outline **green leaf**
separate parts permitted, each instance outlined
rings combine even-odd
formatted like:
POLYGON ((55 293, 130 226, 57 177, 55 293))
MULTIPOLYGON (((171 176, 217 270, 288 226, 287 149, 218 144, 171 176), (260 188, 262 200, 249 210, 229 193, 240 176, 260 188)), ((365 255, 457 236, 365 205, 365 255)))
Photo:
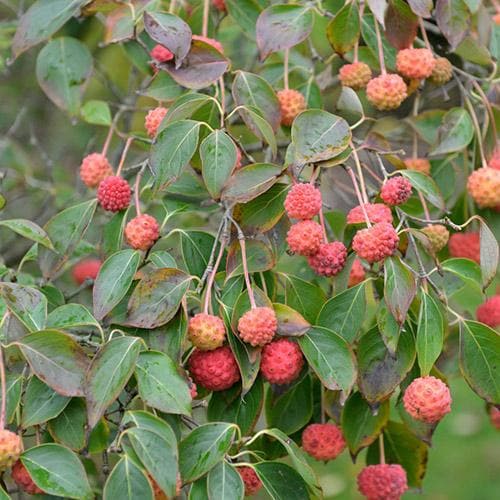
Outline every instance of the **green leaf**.
POLYGON ((160 72, 152 81, 146 90, 142 91, 141 94, 159 101, 169 101, 178 97, 182 94, 183 89, 178 85, 168 73, 164 72, 160 72))
POLYGON ((384 267, 385 272, 384 277, 384 293, 385 301, 389 310, 395 319, 399 324, 403 324, 405 320, 409 308, 416 294, 417 288, 415 277, 407 267, 403 265, 399 257, 390 257, 385 260, 384 267))
POLYGON ((158 130, 163 130, 167 125, 177 121, 184 120, 192 117, 195 113, 214 100, 208 95, 192 92, 179 96, 168 109, 168 111, 158 130))
POLYGON ((210 498, 224 500, 243 500, 245 491, 244 483, 240 475, 233 466, 224 460, 213 468, 208 474, 207 487, 208 497, 210 498))
POLYGON ((181 174, 184 168, 188 165, 198 146, 200 123, 192 120, 180 120, 169 124, 159 133, 151 149, 150 162, 151 169, 155 178, 155 184, 156 188, 163 188, 171 184, 177 180, 181 174))
POLYGON ((25 327, 31 332, 35 332, 44 328, 47 316, 47 300, 44 294, 35 288, 25 286, 14 283, 0 283, 0 294, 8 308, 25 327))
POLYGON ((274 500, 303 500, 310 497, 306 484, 301 476, 293 469, 288 465, 278 462, 262 462, 254 464, 254 468, 262 482, 265 489, 269 495, 274 500))
POLYGON ((226 8, 233 19, 238 23, 242 30, 248 34, 253 40, 255 37, 255 28, 258 17, 262 10, 259 0, 226 0, 225 2, 226 8))
POLYGON ((95 426, 107 408, 120 394, 134 370, 142 345, 141 339, 134 337, 118 337, 111 340, 101 347, 92 361, 86 377, 85 396, 87 400, 88 424, 91 429, 95 426))
MULTIPOLYGON (((276 263, 276 257, 269 243, 258 240, 248 240, 246 243, 247 264, 249 273, 262 272, 272 269, 276 263)), ((231 244, 228 249, 226 264, 226 280, 236 276, 240 276, 244 274, 242 255, 241 248, 239 240, 234 240, 231 244)))
POLYGON ((123 236, 124 230, 127 220, 128 209, 115 213, 112 217, 104 226, 103 228, 102 251, 105 256, 109 256, 121 250, 123 242, 123 236))
POLYGON ((375 413, 359 392, 356 392, 351 395, 346 402, 342 412, 342 417, 341 422, 343 435, 348 445, 351 455, 355 458, 362 449, 367 447, 376 440, 389 419, 390 407, 388 401, 383 402, 375 413))
POLYGON ((125 296, 131 285, 138 268, 141 257, 140 252, 128 249, 117 252, 110 256, 102 265, 94 284, 93 291, 94 316, 99 320, 103 319, 125 296))
POLYGON ((222 200, 226 202, 234 202, 245 203, 255 198, 266 191, 276 182, 277 178, 281 173, 283 167, 268 163, 255 163, 244 167, 238 170, 230 179, 226 184, 222 192, 222 200))
POLYGON ((248 105, 238 107, 238 112, 244 122, 252 133, 270 146, 273 158, 277 155, 277 144, 275 134, 271 124, 267 120, 264 113, 255 107, 248 105))
POLYGON ((336 13, 334 18, 329 23, 327 27, 326 33, 329 41, 334 50, 341 55, 342 55, 351 50, 359 39, 360 31, 359 11, 355 2, 351 2, 346 4, 336 13))
POLYGON ((200 154, 202 162, 202 173, 205 184, 212 198, 219 199, 223 187, 231 175, 236 166, 237 158, 237 150, 235 145, 231 138, 224 132, 220 130, 215 130, 203 141, 200 147, 200 154))
POLYGON ((170 321, 176 313, 192 279, 191 276, 178 269, 167 268, 153 271, 139 281, 130 298, 128 306, 128 312, 126 324, 140 328, 152 329, 163 325, 170 321))
POLYGON ((406 120, 417 133, 419 137, 429 144, 435 144, 438 139, 438 131, 446 112, 442 110, 427 110, 415 116, 409 117, 406 120))
POLYGON ((352 343, 360 330, 365 315, 366 305, 366 283, 364 282, 356 286, 348 289, 325 302, 319 313, 316 321, 317 325, 327 328, 335 332, 345 339, 347 342, 352 343))
POLYGON ((126 455, 124 455, 113 469, 106 482, 103 492, 103 500, 135 500, 139 499, 144 500, 154 500, 154 496, 151 484, 144 471, 137 466, 133 460, 126 455))
POLYGON ((315 326, 308 330, 304 336, 300 337, 298 341, 305 356, 309 364, 326 387, 331 390, 343 390, 346 394, 350 392, 356 379, 356 370, 354 360, 354 356, 349 346, 343 338, 335 332, 326 328, 315 326))
POLYGON ((390 397, 392 393, 405 377, 413 365, 415 358, 415 349, 414 342, 411 332, 403 331, 395 354, 391 355, 384 343, 377 329, 372 329, 363 335, 359 342, 357 351, 358 371, 358 384, 360 392, 370 405, 374 406, 390 397))
POLYGON ((87 421, 86 408, 84 401, 79 398, 73 398, 60 414, 55 418, 48 422, 48 429, 54 440, 70 448, 75 451, 81 451, 85 446, 85 429, 87 421))
POLYGON ((303 163, 311 163, 328 160, 342 153, 348 146, 351 139, 351 132, 348 123, 342 118, 322 110, 313 109, 304 111, 294 120, 291 131, 292 139, 292 143, 295 148, 295 157, 298 162, 303 163))
POLYGON ((498 374, 500 370, 500 335, 493 329, 479 322, 465 320, 460 322, 460 350, 459 357, 460 369, 466 381, 479 396, 492 404, 500 405, 500 384, 498 374))
POLYGON ((26 336, 14 344, 18 346, 35 374, 50 387, 62 396, 83 396, 85 375, 89 362, 85 351, 70 337, 63 333, 56 330, 44 330, 26 336))
POLYGON ((437 0, 436 3, 435 15, 438 27, 453 49, 463 40, 468 32, 471 23, 469 10, 464 0, 437 0))
POLYGON ((138 428, 147 430, 158 435, 160 437, 165 441, 170 442, 172 437, 172 428, 165 421, 154 415, 145 411, 137 410, 139 411, 127 411, 123 419, 122 424, 124 425, 132 423, 138 428))
POLYGON ((82 117, 86 122, 90 124, 107 126, 111 125, 112 121, 111 111, 107 102, 98 100, 88 100, 84 105, 81 110, 82 117))
POLYGON ((192 483, 191 487, 189 491, 189 495, 188 500, 207 500, 208 496, 207 485, 207 476, 203 476, 203 477, 192 483))
POLYGON ((55 328, 64 329, 82 326, 91 326, 95 327, 99 330, 101 330, 100 324, 98 322, 92 315, 85 306, 78 304, 65 304, 53 310, 47 317, 47 328, 55 328))
MULTIPOLYGON (((373 68, 378 67, 378 46, 375 28, 375 20, 373 15, 367 14, 366 11, 361 20, 361 30, 363 39, 370 50, 374 57, 373 63, 369 65, 373 68)), ((385 63, 388 71, 394 71, 396 64, 396 50, 388 41, 382 29, 381 34, 385 63)), ((386 0, 373 0, 384 4, 384 8, 381 13, 382 20, 378 17, 379 23, 384 24, 384 16, 386 0)))
POLYGON ((311 32, 313 25, 313 15, 309 7, 291 4, 287 5, 282 4, 271 6, 264 10, 258 17, 256 27, 256 38, 258 47, 260 52, 261 60, 266 59, 271 53, 290 48, 298 44, 307 38, 311 32))
POLYGON ((148 258, 148 261, 152 263, 156 268, 176 268, 177 266, 176 262, 173 256, 168 252, 163 250, 159 250, 151 253, 148 258))
MULTIPOLYGON (((278 99, 273 89, 265 79, 255 74, 242 71, 237 71, 233 82, 232 93, 236 106, 250 106, 260 111, 263 117, 270 125, 275 132, 279 129, 281 116, 280 108, 278 99)), ((255 124, 251 121, 246 121, 251 117, 246 114, 242 114, 242 118, 250 129, 254 131, 255 124)))
POLYGON ((480 219, 480 263, 482 275, 482 280, 483 288, 486 288, 492 281, 495 277, 498 269, 499 257, 499 247, 497 239, 484 220, 480 219))
POLYGON ((181 246, 181 251, 185 265, 190 274, 195 276, 202 277, 208 265, 213 246, 215 242, 215 238, 212 234, 202 231, 185 231, 181 230, 180 232, 181 246))
POLYGON ((414 188, 422 193, 424 197, 430 201, 436 207, 443 211, 446 209, 442 195, 436 183, 430 176, 423 173, 406 169, 398 171, 400 174, 409 179, 413 187, 414 188))
POLYGON ((430 154, 434 156, 447 154, 462 150, 471 142, 474 134, 473 124, 469 114, 464 108, 451 108, 444 116, 441 124, 438 130, 438 139, 431 151, 430 154))
POLYGON ((137 380, 139 388, 139 394, 146 404, 156 409, 166 413, 182 414, 189 415, 191 412, 191 397, 187 382, 178 372, 176 364, 165 354, 153 351, 141 353, 137 362, 135 370, 137 380))
POLYGON ((229 450, 235 435, 237 428, 234 424, 220 423, 208 423, 198 427, 182 440, 179 446, 179 467, 181 476, 183 481, 190 482, 197 479, 205 474, 218 464, 229 450))
POLYGON ((380 303, 377 313, 377 325, 380 331, 384 343, 391 354, 394 355, 398 344, 402 326, 396 321, 394 317, 388 309, 384 299, 380 303))
MULTIPOLYGON (((6 423, 11 423, 15 416, 20 403, 23 382, 23 378, 22 374, 18 374, 6 373, 6 423)), ((2 398, 0 393, 0 403, 2 398)))
POLYGON ((79 12, 81 7, 89 1, 87 0, 36 0, 22 16, 19 22, 16 33, 12 42, 12 51, 15 58, 28 49, 33 46, 48 38, 62 27, 68 20, 79 12))
POLYGON ((49 443, 31 448, 21 455, 21 461, 28 471, 35 484, 47 494, 74 499, 90 499, 94 496, 82 464, 75 453, 67 448, 57 444, 49 443))
POLYGON ((34 425, 38 425, 58 416, 64 409, 69 404, 70 398, 59 395, 35 376, 32 376, 29 381, 23 399, 22 426, 26 428, 34 425))
POLYGON ((53 246, 46 232, 35 223, 31 221, 23 219, 11 219, 9 220, 1 220, 0 225, 8 228, 20 235, 53 250, 53 246))
POLYGON ((307 321, 314 323, 326 299, 324 291, 320 287, 298 277, 280 272, 280 276, 284 282, 285 303, 302 314, 307 321))
POLYGON ((273 306, 277 317, 278 323, 277 334, 283 336, 292 336, 299 337, 305 334, 311 326, 303 317, 303 316, 292 308, 284 304, 274 303, 273 306))
POLYGON ((294 382, 291 387, 287 387, 286 392, 282 392, 278 388, 275 393, 272 389, 266 392, 265 411, 268 427, 276 427, 288 435, 290 435, 299 430, 307 424, 312 417, 313 411, 312 386, 311 377, 307 373, 303 376, 294 382))
POLYGON ((421 300, 416 340, 416 344, 417 356, 422 376, 428 376, 435 362, 442 351, 444 338, 444 320, 440 309, 434 298, 426 292, 422 291, 421 296, 421 300))
POLYGON ((57 106, 73 115, 78 114, 81 104, 81 100, 85 86, 92 73, 93 62, 91 53, 85 45, 75 38, 67 37, 60 37, 49 42, 38 54, 36 66, 36 74, 39 85, 45 93, 57 106))

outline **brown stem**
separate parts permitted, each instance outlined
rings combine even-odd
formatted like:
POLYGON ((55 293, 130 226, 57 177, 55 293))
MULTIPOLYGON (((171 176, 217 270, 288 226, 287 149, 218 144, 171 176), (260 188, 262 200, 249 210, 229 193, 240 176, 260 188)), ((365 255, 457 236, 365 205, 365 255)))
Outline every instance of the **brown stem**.
POLYGON ((134 139, 133 137, 129 137, 126 142, 121 156, 116 175, 120 176, 126 157, 131 144, 132 143, 134 139))
POLYGON ((346 169, 352 181, 358 201, 359 204, 362 210, 366 223, 368 227, 371 227, 372 225, 369 219, 363 199, 354 173, 350 167, 346 168, 346 169))
POLYGON ((382 432, 379 436, 379 444, 380 462, 381 464, 385 464, 386 463, 385 459, 385 455, 384 442, 383 434, 382 432))
POLYGON ((222 75, 219 80, 219 83, 221 95, 220 98, 221 110, 220 125, 222 129, 224 127, 225 119, 225 91, 224 78, 222 75))
POLYGON ((423 207, 424 212, 425 216, 426 219, 429 220, 431 219, 427 203, 424 197, 420 191, 418 191, 419 198, 423 207))
POLYGON ((382 40, 380 32, 379 24, 376 18, 374 16, 375 29, 377 41, 378 55, 380 68, 381 70, 381 74, 384 75, 387 73, 385 64, 383 46, 382 40))
POLYGON ((203 9, 202 33, 202 36, 207 37, 208 31, 208 24, 209 14, 210 0, 204 0, 203 9))
POLYGON ((420 16, 418 19, 419 25, 424 42, 427 49, 432 52, 432 47, 429 41, 422 18, 420 16))
POLYGON ((364 203, 368 203, 369 202, 367 194, 366 186, 358 154, 352 142, 350 144, 355 162, 358 175, 360 182, 361 189, 361 193, 363 197, 364 203))
POLYGON ((284 89, 287 90, 289 89, 289 74, 288 76, 289 68, 289 49, 287 48, 284 53, 284 89))
POLYGON ((207 285, 205 299, 204 301, 203 312, 208 315, 209 304, 210 304, 212 288, 214 283, 216 274, 224 253, 225 247, 227 243, 227 219, 225 219, 225 226, 223 232, 224 233, 220 241, 220 246, 219 253, 216 260, 213 268, 211 272, 207 281, 207 285))
POLYGON ((108 151, 111 140, 113 135, 114 127, 115 123, 113 122, 110 127, 102 149, 101 155, 106 156, 108 151))
POLYGON ((140 199, 140 183, 142 178, 143 170, 141 169, 137 174, 136 176, 134 190, 134 199, 135 203, 136 213, 137 216, 141 216, 140 199))
POLYGON ((0 368, 1 390, 1 398, 0 421, 0 430, 3 430, 5 428, 6 410, 6 401, 7 397, 6 384, 6 378, 4 361, 3 350, 0 344, 0 368))
POLYGON ((321 227, 322 227, 324 244, 325 243, 328 243, 328 240, 326 230, 325 222, 324 218, 323 209, 320 209, 319 215, 321 227))

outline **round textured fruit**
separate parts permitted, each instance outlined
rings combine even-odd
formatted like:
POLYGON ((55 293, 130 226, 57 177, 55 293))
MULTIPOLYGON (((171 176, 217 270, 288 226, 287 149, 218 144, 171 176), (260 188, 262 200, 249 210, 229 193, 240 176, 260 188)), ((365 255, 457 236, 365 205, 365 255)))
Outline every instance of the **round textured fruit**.
POLYGON ((409 170, 413 170, 429 175, 431 170, 431 165, 428 159, 422 158, 409 158, 404 160, 405 167, 409 170))
POLYGON ((207 37, 199 35, 192 35, 192 40, 196 41, 200 41, 205 43, 211 46, 223 55, 224 51, 222 44, 219 41, 212 38, 207 37))
POLYGON ((229 388, 240 380, 240 373, 234 356, 229 346, 224 346, 211 351, 202 351, 198 349, 194 350, 189 359, 189 371, 196 383, 210 391, 221 391, 229 388))
POLYGON ((151 58, 161 63, 164 63, 169 61, 173 59, 174 58, 174 54, 168 49, 162 45, 160 44, 156 44, 150 52, 150 54, 151 58))
POLYGON ((17 460, 12 467, 11 474, 12 478, 19 488, 30 495, 44 494, 44 492, 36 485, 23 464, 20 460, 17 460))
POLYGON ((359 224, 366 223, 365 214, 366 213, 370 222, 374 224, 385 222, 386 223, 392 224, 393 220, 391 209, 387 206, 381 203, 367 203, 362 206, 358 205, 350 210, 347 216, 347 224, 359 224))
POLYGON ((23 445, 21 437, 14 433, 6 429, 0 429, 0 471, 2 471, 13 465, 19 458, 23 450, 23 445))
POLYGON ((398 464, 380 464, 364 467, 357 478, 358 488, 361 494, 365 496, 368 500, 399 500, 408 489, 406 471, 398 464))
POLYGON ((339 427, 331 423, 317 424, 309 424, 304 430, 302 434, 302 446, 305 452, 317 460, 326 461, 335 459, 346 447, 346 442, 339 427))
POLYGON ((364 267, 359 259, 355 259, 351 268, 348 281, 348 287, 352 287, 360 283, 365 280, 366 274, 364 267))
POLYGON ((223 321, 220 317, 204 313, 199 313, 190 319, 188 329, 188 333, 189 339, 194 346, 202 350, 213 350, 223 345, 226 335, 226 329, 223 321))
POLYGON ((368 100, 379 110, 388 110, 397 109, 407 96, 407 87, 404 81, 399 75, 393 74, 382 74, 368 82, 366 91, 368 100))
POLYGON ((304 96, 299 91, 292 89, 284 89, 277 92, 277 96, 279 101, 281 114, 281 124, 287 126, 291 126, 296 116, 306 109, 306 102, 304 96))
POLYGON ((99 183, 97 194, 98 201, 105 210, 113 212, 117 212, 128 207, 131 199, 131 190, 129 185, 126 180, 118 176, 109 176, 99 183))
POLYGON ((282 385, 290 383, 298 377, 304 364, 303 355, 297 343, 285 338, 280 338, 264 346, 262 350, 261 364, 260 368, 263 375, 266 380, 273 384, 282 385))
POLYGON ((431 82, 437 85, 443 85, 451 79, 452 75, 452 66, 448 59, 443 57, 439 57, 435 60, 435 64, 430 77, 431 82))
POLYGON ((406 410, 410 416, 417 420, 432 424, 441 420, 445 415, 451 411, 451 396, 448 386, 438 378, 431 376, 415 378, 407 388, 403 397, 403 403, 406 410))
POLYGON ((399 205, 405 203, 410 198, 412 190, 411 182, 403 176, 396 176, 398 177, 393 177, 386 181, 382 187, 380 195, 384 202, 390 205, 399 205))
POLYGON ((353 62, 355 63, 343 65, 339 71, 339 79, 342 85, 349 87, 355 90, 359 90, 365 88, 372 76, 371 68, 366 63, 360 62, 353 62))
POLYGON ((145 118, 145 128, 150 138, 155 138, 158 132, 158 128, 165 117, 168 111, 165 107, 160 106, 150 110, 147 114, 145 118))
POLYGON ((313 255, 317 253, 323 240, 323 231, 321 225, 312 220, 304 220, 292 225, 287 234, 287 242, 291 251, 300 255, 309 256, 313 255))
POLYGON ((293 186, 288 193, 284 203, 287 214, 290 218, 302 220, 310 219, 319 214, 322 206, 322 196, 320 190, 311 184, 309 183, 298 183, 293 186))
POLYGON ((80 177, 82 181, 87 187, 94 188, 98 186, 105 178, 113 175, 112 167, 106 157, 100 153, 93 153, 86 156, 82 161, 80 168, 80 177))
POLYGON ((95 280, 97 276, 102 263, 101 259, 84 259, 75 265, 72 270, 72 276, 75 282, 80 285, 81 284, 88 279, 91 280, 95 280))
POLYGON ((438 252, 444 248, 448 242, 450 236, 448 230, 445 226, 438 224, 431 224, 422 229, 422 231, 428 238, 432 248, 434 252, 438 252))
POLYGON ((159 224, 153 216, 146 214, 142 214, 130 220, 125 227, 125 235, 127 242, 132 248, 146 251, 156 242, 159 237, 159 224))
POLYGON ((456 233, 451 235, 449 239, 448 246, 449 252, 451 257, 460 258, 466 258, 474 261, 480 264, 480 239, 479 232, 469 232, 467 233, 456 233))
POLYGON ((330 277, 337 275, 344 267, 347 259, 347 250, 345 246, 342 242, 336 241, 335 242, 323 243, 319 246, 318 252, 313 255, 309 256, 308 260, 309 266, 313 269, 315 273, 321 276, 330 277))
POLYGON ((239 318, 238 327, 240 338, 253 346, 262 346, 269 343, 273 339, 277 329, 278 324, 276 315, 273 309, 269 307, 256 307, 246 312, 239 318))
POLYGON ((496 295, 489 298, 482 304, 477 308, 476 314, 477 320, 493 328, 500 326, 500 295, 496 295))
POLYGON ((245 488, 245 496, 250 496, 256 494, 262 487, 262 483, 260 479, 257 475, 253 468, 248 466, 243 466, 241 467, 237 467, 237 470, 241 477, 243 481, 245 488))
POLYGON ((483 167, 472 172, 467 181, 467 188, 469 193, 480 208, 489 208, 494 207, 500 204, 500 170, 493 169, 489 167, 483 167))
POLYGON ((387 257, 393 255, 397 248, 399 242, 399 238, 396 231, 392 225, 387 223, 379 223, 371 227, 360 230, 354 235, 352 246, 357 255, 370 263, 379 262, 383 260, 387 257))
POLYGON ((431 51, 425 48, 409 48, 398 51, 396 59, 396 68, 399 73, 406 78, 411 79, 422 79, 430 77, 435 65, 435 60, 431 51))

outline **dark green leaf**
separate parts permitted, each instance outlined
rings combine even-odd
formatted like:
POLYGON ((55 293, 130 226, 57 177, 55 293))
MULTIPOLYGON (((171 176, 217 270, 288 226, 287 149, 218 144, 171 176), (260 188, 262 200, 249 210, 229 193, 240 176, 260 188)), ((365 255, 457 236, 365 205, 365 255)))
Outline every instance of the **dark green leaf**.
POLYGON ((403 176, 409 179, 412 185, 416 190, 421 192, 425 198, 426 198, 435 206, 441 210, 445 211, 445 206, 443 198, 435 181, 429 176, 423 173, 406 169, 404 169, 399 171, 403 176))
POLYGON ((303 500, 310 497, 306 484, 301 476, 293 469, 288 465, 278 462, 262 462, 253 465, 256 471, 263 484, 264 488, 273 500, 303 500))
POLYGON ((227 9, 232 18, 237 22, 244 31, 254 39, 255 37, 255 28, 257 20, 262 9, 261 5, 259 4, 259 0, 226 0, 225 3, 227 9))
POLYGON ((82 326, 91 326, 95 327, 99 330, 101 330, 100 324, 97 321, 88 310, 86 307, 80 304, 65 304, 53 310, 47 317, 47 328, 58 328, 62 329, 71 328, 82 326))
POLYGON ((5 302, 8 308, 25 327, 31 332, 35 332, 44 328, 47 316, 47 300, 44 294, 35 288, 25 286, 14 283, 0 283, 0 295, 5 302))
POLYGON ((471 141, 474 134, 473 123, 468 112, 462 108, 451 108, 444 116, 441 124, 438 130, 438 137, 437 142, 429 153, 434 156, 452 153, 464 149, 471 141))
POLYGON ((95 100, 90 100, 85 103, 81 110, 81 113, 83 118, 87 123, 91 124, 107 126, 111 125, 112 121, 111 112, 109 106, 105 101, 95 100))
POLYGON ((314 323, 326 299, 326 295, 321 288, 307 281, 292 275, 281 273, 280 276, 284 282, 285 300, 286 304, 293 308, 303 315, 308 321, 314 323))
POLYGON ((104 487, 103 496, 103 500, 135 500, 139 499, 144 500, 154 500, 153 490, 151 484, 146 476, 145 472, 136 465, 137 464, 125 454, 115 466, 108 478, 104 487))
POLYGON ((245 491, 244 483, 239 473, 236 471, 234 467, 224 460, 214 467, 208 474, 207 487, 208 499, 226 500, 243 500, 245 491))
POLYGON ((389 310, 399 324, 403 324, 405 320, 409 308, 416 294, 417 286, 415 278, 411 271, 404 265, 398 257, 390 257, 385 260, 384 267, 385 272, 384 277, 384 291, 385 301, 389 310))
POLYGON ((8 228, 20 235, 44 246, 50 249, 53 249, 52 244, 46 232, 35 223, 31 221, 23 219, 12 219, 8 220, 4 220, 0 221, 0 225, 8 228))
POLYGON ((358 40, 360 33, 359 11, 355 2, 351 2, 345 4, 336 14, 334 18, 330 22, 327 27, 327 36, 330 43, 336 52, 342 55, 352 49, 358 40))
MULTIPOLYGON (((246 243, 246 248, 247 264, 249 273, 262 272, 272 269, 276 263, 276 258, 271 247, 263 241, 257 240, 248 240, 246 243)), ((241 247, 238 239, 229 246, 226 263, 226 280, 244 274, 241 247)))
POLYGON ((81 451, 85 446, 85 430, 87 418, 85 404, 83 400, 78 398, 73 398, 63 411, 55 418, 48 423, 48 429, 54 440, 70 448, 75 451, 81 451))

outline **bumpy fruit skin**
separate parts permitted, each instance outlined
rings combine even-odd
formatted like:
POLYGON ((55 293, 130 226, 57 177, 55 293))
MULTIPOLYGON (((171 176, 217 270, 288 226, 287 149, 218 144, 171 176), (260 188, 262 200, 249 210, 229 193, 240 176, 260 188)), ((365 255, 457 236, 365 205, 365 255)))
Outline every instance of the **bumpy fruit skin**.
POLYGON ((480 264, 480 237, 478 232, 469 232, 467 233, 456 233, 451 235, 449 239, 448 246, 449 252, 451 257, 460 258, 466 258, 474 261, 480 264))
POLYGON ((287 242, 292 252, 305 256, 310 256, 317 253, 323 240, 323 231, 321 225, 312 220, 304 220, 294 224, 293 224, 287 234, 287 242))
POLYGON ((477 320, 493 328, 500 326, 500 295, 496 295, 488 299, 476 309, 476 314, 477 320))
POLYGON ((27 470, 20 460, 17 460, 12 467, 11 474, 13 481, 18 485, 20 489, 27 493, 31 495, 42 494, 44 493, 34 482, 29 474, 27 470))
POLYGON ((159 224, 153 216, 147 214, 143 214, 130 220, 125 227, 125 235, 127 242, 132 248, 146 251, 154 244, 159 237, 159 224))
POLYGON ((364 212, 366 211, 369 221, 374 224, 385 222, 391 224, 393 220, 391 209, 387 206, 381 203, 369 203, 364 205, 364 211, 361 205, 359 205, 350 210, 347 216, 347 224, 360 224, 366 222, 364 212))
POLYGON ((387 257, 393 255, 399 243, 399 238, 393 226, 387 223, 379 223, 371 227, 360 230, 354 235, 352 246, 357 255, 370 263, 379 262, 383 260, 387 257))
POLYGON ((260 368, 263 375, 266 380, 273 384, 282 385, 290 383, 298 377, 304 364, 304 359, 301 350, 297 343, 285 338, 280 338, 264 346, 262 350, 261 364, 260 368))
POLYGON ((469 193, 479 207, 484 208, 494 207, 500 204, 500 170, 493 169, 489 167, 483 167, 472 172, 467 181, 467 188, 469 193))
POLYGON ((223 55, 224 51, 222 44, 217 40, 199 35, 192 35, 192 40, 199 41, 203 42, 211 46, 221 53, 223 55))
POLYGON ((151 58, 161 63, 167 62, 173 59, 174 58, 174 54, 168 49, 162 45, 160 44, 156 44, 150 52, 150 54, 151 58))
POLYGON ((224 346, 212 351, 202 351, 198 349, 194 350, 189 359, 189 371, 195 382, 210 391, 222 391, 229 388, 240 380, 240 373, 234 356, 229 346, 224 346))
POLYGON ((16 434, 6 429, 0 429, 0 471, 2 471, 13 465, 19 458, 23 450, 23 446, 22 439, 16 434))
POLYGON ((405 167, 409 170, 413 170, 429 175, 431 170, 431 165, 428 159, 422 158, 409 158, 404 160, 405 167))
POLYGON ((99 185, 97 193, 97 197, 100 204, 106 211, 117 212, 128 207, 131 199, 131 190, 129 185, 126 180, 118 176, 109 176, 102 181, 99 185))
POLYGON ((393 74, 384 74, 372 79, 368 82, 366 90, 368 99, 378 110, 392 110, 398 108, 407 96, 407 87, 404 81, 399 75, 393 74))
POLYGON ((368 500, 399 500, 404 493, 408 490, 407 478, 405 470, 398 464, 379 464, 365 467, 360 473, 357 478, 358 488, 361 494, 365 496, 368 500))
POLYGON ((355 259, 351 268, 348 281, 348 287, 352 287, 364 281, 366 274, 365 270, 360 260, 359 259, 355 259))
POLYGON ((409 48, 398 51, 396 59, 396 67, 398 72, 403 76, 409 79, 422 79, 427 78, 431 75, 435 65, 435 60, 431 51, 425 48, 409 48))
POLYGON ((296 116, 306 109, 306 103, 305 98, 299 91, 292 89, 284 89, 277 92, 277 96, 279 101, 281 114, 281 124, 287 126, 291 126, 296 116))
POLYGON ((380 196, 384 202, 390 205, 399 205, 405 203, 410 198, 412 190, 412 185, 410 181, 404 177, 400 176, 390 178, 390 179, 385 182, 381 190, 380 196))
POLYGON ((434 67, 431 74, 430 79, 431 82, 437 85, 443 85, 451 79, 452 75, 452 66, 448 59, 443 57, 438 57, 440 58, 436 58, 434 67))
POLYGON ((237 466, 237 470, 241 477, 243 481, 245 488, 245 496, 250 496, 256 494, 262 487, 262 483, 260 479, 257 475, 253 468, 246 466, 238 467, 237 466))
POLYGON ((331 423, 317 424, 309 424, 304 430, 302 434, 302 446, 305 452, 314 458, 319 461, 326 461, 335 459, 346 447, 346 442, 339 427, 331 423))
POLYGON ((347 250, 345 246, 342 242, 336 241, 335 242, 323 243, 319 247, 318 252, 313 255, 309 256, 308 261, 309 265, 315 273, 321 276, 330 277, 337 275, 344 267, 347 259, 347 250))
POLYGON ((431 376, 415 378, 407 388, 403 397, 403 403, 405 408, 409 415, 415 419, 429 424, 436 423, 441 420, 444 416, 451 411, 451 396, 448 386, 438 378, 431 376))
POLYGON ((445 226, 438 224, 431 224, 422 229, 422 231, 428 238, 430 242, 432 248, 434 252, 438 252, 444 248, 448 242, 450 235, 448 230, 445 226))
POLYGON ((72 276, 75 282, 80 285, 87 279, 95 280, 97 276, 102 263, 101 259, 84 259, 78 263, 74 266, 72 272, 72 276))
POLYGON ((106 157, 100 153, 93 153, 86 156, 82 161, 80 168, 80 177, 82 181, 88 188, 96 188, 104 178, 114 175, 112 168, 106 157))
POLYGON ((322 206, 322 196, 320 190, 311 184, 309 183, 298 183, 293 186, 288 193, 284 203, 287 214, 290 218, 302 220, 310 219, 319 214, 322 206))
POLYGON ((278 324, 276 315, 273 309, 268 307, 257 307, 246 312, 239 318, 238 327, 240 338, 253 346, 263 346, 269 343, 273 339, 277 329, 278 324))
POLYGON ((488 164, 489 167, 496 170, 500 170, 500 147, 497 147, 494 152, 488 164))
POLYGON ((216 9, 222 12, 226 11, 226 7, 225 0, 212 0, 212 3, 216 9))
POLYGON ((147 132, 149 137, 155 138, 157 134, 159 126, 165 117, 169 109, 160 106, 150 110, 147 114, 145 118, 145 128, 147 132))
POLYGON ((371 68, 366 63, 360 62, 353 62, 355 63, 343 65, 339 71, 339 79, 342 85, 349 87, 355 90, 359 90, 365 88, 372 76, 371 68))
POLYGON ((226 331, 224 323, 220 317, 204 313, 199 313, 190 319, 188 329, 188 335, 189 339, 194 346, 202 350, 213 350, 223 345, 226 335, 226 331))
POLYGON ((495 428, 500 430, 500 409, 495 406, 491 406, 489 410, 489 414, 491 423, 495 428))

